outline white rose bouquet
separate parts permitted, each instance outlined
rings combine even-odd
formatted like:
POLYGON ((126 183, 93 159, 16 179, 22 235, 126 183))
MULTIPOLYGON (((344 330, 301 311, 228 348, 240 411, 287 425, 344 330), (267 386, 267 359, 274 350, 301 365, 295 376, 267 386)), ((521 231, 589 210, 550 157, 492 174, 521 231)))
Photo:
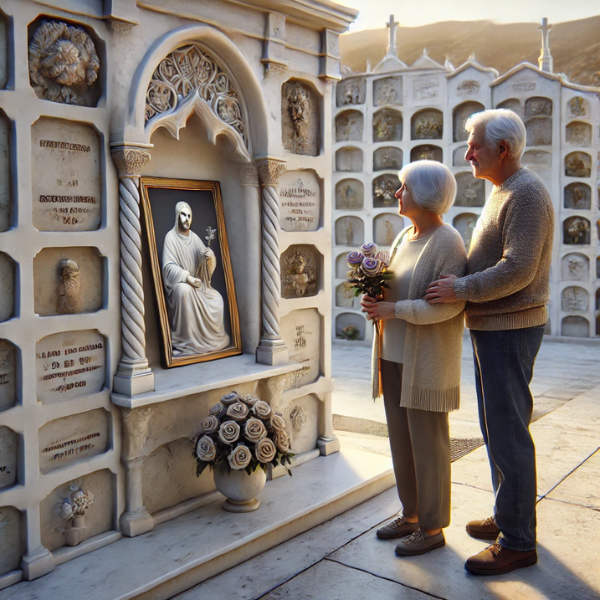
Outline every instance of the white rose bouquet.
POLYGON ((392 274, 387 271, 389 264, 389 253, 378 251, 378 247, 374 243, 370 242, 365 244, 357 251, 350 252, 347 257, 347 263, 350 270, 347 274, 347 283, 348 287, 355 290, 355 296, 363 294, 379 299, 383 298, 383 288, 389 288, 386 282, 392 278, 392 274))
POLYGON ((291 459, 294 455, 290 447, 290 439, 285 420, 282 415, 272 410, 269 404, 252 395, 239 395, 235 391, 223 396, 217 404, 210 408, 209 415, 203 418, 190 442, 194 444, 194 455, 196 459, 198 476, 209 466, 219 468, 222 472, 245 469, 249 475, 259 467, 266 471, 269 464, 273 466, 291 464, 291 459))

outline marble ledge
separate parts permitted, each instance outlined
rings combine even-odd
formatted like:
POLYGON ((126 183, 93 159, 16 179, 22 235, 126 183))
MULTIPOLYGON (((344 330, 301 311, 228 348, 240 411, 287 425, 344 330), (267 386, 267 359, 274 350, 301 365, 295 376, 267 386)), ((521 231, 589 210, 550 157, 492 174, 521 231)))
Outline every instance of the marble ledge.
POLYGON ((330 377, 320 376, 316 381, 297 387, 286 389, 283 392, 283 398, 288 401, 292 401, 305 396, 312 394, 319 396, 326 393, 334 391, 334 380, 330 377))
POLYGON ((214 361, 194 364, 176 368, 166 369, 159 367, 153 367, 155 382, 155 391, 131 397, 115 393, 111 393, 111 400, 115 405, 129 409, 134 409, 220 388, 228 388, 244 383, 291 373, 302 369, 302 365, 294 360, 285 365, 273 366, 257 363, 254 354, 244 354, 214 361))

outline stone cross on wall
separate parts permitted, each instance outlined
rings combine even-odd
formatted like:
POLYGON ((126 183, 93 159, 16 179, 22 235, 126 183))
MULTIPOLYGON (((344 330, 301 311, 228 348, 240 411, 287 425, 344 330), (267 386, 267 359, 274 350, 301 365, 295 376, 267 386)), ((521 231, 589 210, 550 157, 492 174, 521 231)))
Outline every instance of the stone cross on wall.
POLYGON ((389 41, 387 54, 395 56, 397 55, 396 48, 396 29, 400 22, 394 22, 394 15, 390 15, 389 23, 386 23, 386 27, 388 27, 390 31, 389 34, 389 41))
POLYGON ((538 28, 542 33, 542 47, 540 56, 538 60, 539 68, 544 71, 549 72, 553 72, 553 60, 550 53, 549 42, 549 32, 552 26, 548 24, 548 18, 542 18, 542 25, 538 28))

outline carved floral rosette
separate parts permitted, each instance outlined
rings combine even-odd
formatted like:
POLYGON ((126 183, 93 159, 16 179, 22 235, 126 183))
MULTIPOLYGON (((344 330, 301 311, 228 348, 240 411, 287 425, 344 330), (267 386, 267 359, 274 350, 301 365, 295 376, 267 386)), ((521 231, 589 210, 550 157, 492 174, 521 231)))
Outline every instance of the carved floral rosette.
POLYGON ((194 45, 188 45, 174 51, 162 60, 154 72, 147 91, 146 102, 146 123, 156 116, 176 109, 180 103, 194 93, 207 103, 215 115, 222 121, 234 129, 246 140, 246 129, 243 119, 240 100, 229 78, 217 64, 214 59, 194 45))

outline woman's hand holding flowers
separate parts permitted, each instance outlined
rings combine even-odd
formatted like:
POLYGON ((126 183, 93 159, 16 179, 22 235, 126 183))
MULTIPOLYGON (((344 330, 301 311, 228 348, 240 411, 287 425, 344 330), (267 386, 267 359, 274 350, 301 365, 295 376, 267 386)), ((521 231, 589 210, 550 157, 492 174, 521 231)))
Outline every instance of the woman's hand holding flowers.
POLYGON ((362 298, 361 303, 362 311, 366 313, 369 320, 378 321, 393 318, 395 318, 395 303, 391 302, 380 301, 370 296, 366 295, 362 298))

